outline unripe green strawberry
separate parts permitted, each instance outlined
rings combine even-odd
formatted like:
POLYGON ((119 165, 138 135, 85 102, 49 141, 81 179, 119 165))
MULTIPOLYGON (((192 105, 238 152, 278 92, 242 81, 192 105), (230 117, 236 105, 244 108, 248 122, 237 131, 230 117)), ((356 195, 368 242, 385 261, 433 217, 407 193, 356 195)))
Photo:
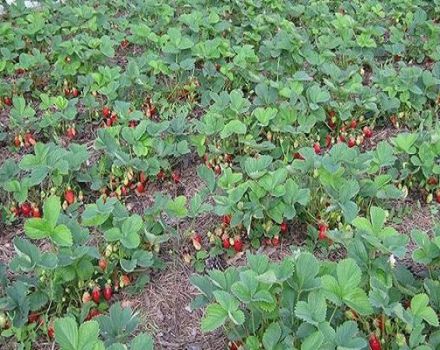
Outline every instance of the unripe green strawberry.
POLYGON ((0 315, 0 329, 5 329, 8 321, 7 316, 6 317, 5 313, 1 312, 0 315))
POLYGON ((406 347, 407 345, 405 335, 401 333, 397 333, 396 336, 395 341, 396 339, 396 343, 399 347, 400 348, 406 347))

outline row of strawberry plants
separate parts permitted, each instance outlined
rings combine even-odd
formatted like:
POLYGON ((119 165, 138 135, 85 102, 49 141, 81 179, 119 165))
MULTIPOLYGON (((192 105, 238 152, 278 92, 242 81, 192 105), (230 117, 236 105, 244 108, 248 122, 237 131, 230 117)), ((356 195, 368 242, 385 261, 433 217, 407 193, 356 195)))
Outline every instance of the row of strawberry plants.
MULTIPOLYGON (((308 160, 303 162, 304 155, 300 151, 310 138, 309 134, 285 131, 293 121, 289 119, 291 109, 257 107, 245 120, 248 125, 236 118, 227 123, 219 113, 208 111, 200 122, 196 121, 196 128, 200 134, 193 134, 192 128, 186 122, 187 111, 183 110, 171 121, 162 121, 140 120, 137 125, 127 126, 117 126, 99 130, 95 145, 98 150, 103 150, 105 155, 100 157, 98 161, 90 166, 85 166, 89 156, 85 146, 70 144, 67 149, 50 144, 36 144, 34 151, 35 155, 26 155, 17 166, 13 161, 5 162, 2 167, 2 187, 12 194, 12 198, 20 204, 27 200, 29 190, 33 187, 43 188, 40 195, 44 196, 49 190, 59 195, 65 191, 70 191, 66 198, 66 206, 74 202, 75 193, 70 190, 70 185, 75 184, 80 198, 80 183, 88 183, 91 189, 120 197, 135 189, 136 194, 144 193, 148 177, 164 181, 169 175, 177 184, 180 180, 180 172, 174 169, 182 156, 189 154, 193 144, 199 154, 204 156, 205 164, 219 174, 226 169, 251 162, 245 158, 263 156, 259 162, 264 167, 270 166, 271 159, 281 164, 292 162, 293 168, 304 173, 309 170, 315 155, 308 155, 308 160), (273 131, 263 132, 261 128, 275 122, 273 131), (252 136, 266 133, 266 140, 252 136), (16 176, 24 180, 19 182, 16 176)), ((383 143, 378 147, 376 157, 382 157, 372 161, 371 156, 363 161, 372 163, 372 171, 365 166, 363 171, 374 172, 385 166, 391 166, 396 159, 391 153, 396 152, 401 153, 399 166, 404 166, 410 158, 412 166, 399 174, 400 170, 393 169, 389 179, 398 182, 410 177, 408 184, 427 184, 435 189, 438 182, 438 172, 435 161, 439 149, 434 137, 429 144, 419 146, 425 136, 409 135, 404 134, 395 138, 395 152, 383 143), (417 171, 423 175, 418 175, 411 181, 417 171)), ((335 149, 342 150, 339 144, 346 142, 349 149, 354 148, 370 138, 373 131, 365 125, 362 137, 346 139, 341 133, 337 139, 325 137, 325 146, 315 142, 313 149, 316 154, 326 154, 335 144, 335 149)), ((221 106, 223 113, 232 117, 237 118, 240 111, 247 110, 250 102, 234 89, 221 106)), ((118 103, 118 115, 133 114, 139 117, 138 113, 130 111, 127 103, 118 103)), ((348 158, 357 159, 356 152, 345 149, 348 158)), ((37 200, 39 195, 30 193, 37 200)), ((358 123, 352 119, 351 125, 358 123)), ((436 126, 427 127, 429 131, 436 126)), ((26 208, 26 214, 31 209, 26 208)))
MULTIPOLYGON (((234 244, 231 239, 249 238, 254 246, 273 241, 278 246, 282 234, 288 232, 288 222, 298 216, 306 222, 319 227, 319 238, 324 240, 326 229, 349 224, 359 211, 365 211, 370 200, 393 199, 408 195, 408 190, 420 190, 428 203, 434 199, 439 202, 439 166, 436 160, 440 152, 437 133, 421 133, 403 133, 390 140, 381 142, 373 149, 363 153, 342 143, 334 145, 328 151, 305 148, 298 149, 298 158, 289 163, 287 154, 283 161, 275 159, 271 155, 239 156, 235 160, 230 155, 228 167, 207 161, 208 168, 201 169, 199 174, 208 184, 208 192, 215 193, 216 213, 229 218, 227 227, 216 233, 222 245, 227 248, 234 244), (216 174, 221 174, 216 181, 216 174)), ((138 180, 132 169, 142 162, 124 153, 114 137, 104 129, 99 135, 97 143, 102 145, 111 161, 107 162, 102 157, 98 164, 87 169, 80 165, 87 160, 87 153, 84 147, 72 144, 68 152, 51 144, 37 144, 34 155, 26 155, 17 167, 11 160, 2 165, 2 185, 20 205, 5 208, 5 214, 10 210, 13 215, 41 217, 40 203, 48 194, 64 195, 63 209, 77 210, 81 205, 83 194, 68 187, 63 189, 64 183, 89 181, 93 190, 103 189, 112 196, 122 196, 133 189, 140 196, 145 190, 148 175, 155 174, 160 166, 153 166, 152 174, 144 167, 138 180), (108 163, 107 171, 112 174, 108 190, 106 186, 101 165, 108 163), (18 169, 26 170, 29 174, 23 177, 18 169)), ((173 180, 180 182, 178 173, 173 173, 173 180)))
POLYGON ((367 212, 372 203, 384 203, 388 200, 401 199, 407 197, 410 191, 421 193, 425 202, 440 201, 439 175, 440 169, 438 162, 440 151, 438 132, 422 132, 418 133, 402 133, 389 140, 378 143, 377 147, 364 152, 340 142, 324 152, 317 152, 313 148, 307 147, 298 150, 299 157, 291 161, 277 159, 267 154, 251 156, 239 155, 234 159, 236 165, 232 168, 222 168, 221 175, 216 178, 214 170, 204 166, 199 169, 199 174, 206 183, 215 201, 215 214, 225 217, 221 228, 215 230, 211 242, 218 247, 242 249, 242 242, 249 240, 254 247, 265 244, 278 246, 283 236, 287 234, 293 219, 299 219, 315 228, 310 231, 312 240, 328 241, 326 233, 329 229, 345 227, 350 228, 357 214, 367 212), (241 242, 234 248, 235 241, 241 242))
MULTIPOLYGON (((178 199, 172 199, 162 196, 157 196, 155 204, 146 211, 143 217, 136 214, 130 215, 126 207, 114 198, 100 198, 96 203, 86 205, 81 215, 76 207, 70 207, 67 212, 62 211, 60 198, 52 195, 44 201, 42 217, 30 218, 25 221, 24 230, 27 237, 40 243, 45 241, 47 247, 43 250, 25 238, 15 237, 13 243, 16 254, 7 268, 2 265, 1 286, 4 294, 0 299, 1 318, 2 336, 9 337, 13 336, 27 349, 36 339, 36 335, 46 334, 50 340, 54 337, 53 323, 56 318, 68 315, 82 322, 95 318, 108 309, 109 305, 114 299, 114 293, 119 293, 122 289, 131 293, 141 290, 149 280, 149 272, 163 266, 158 257, 160 246, 170 238, 173 228, 165 223, 163 217, 181 217, 186 215, 184 204, 178 199), (92 235, 98 240, 98 244, 91 244, 92 235)), ((130 327, 122 319, 119 327, 130 327)), ((109 323, 103 321, 107 328, 109 323)))
POLYGON ((394 228, 385 225, 387 215, 386 211, 377 207, 371 207, 368 218, 358 216, 353 220, 354 231, 334 229, 329 234, 332 240, 346 250, 346 257, 338 262, 320 261, 307 251, 297 250, 280 262, 274 263, 263 255, 247 255, 247 266, 229 268, 224 271, 212 270, 205 276, 193 275, 191 281, 201 293, 193 302, 193 308, 205 308, 205 314, 201 323, 202 330, 209 332, 221 327, 230 341, 229 349, 330 349, 341 348, 378 350, 383 349, 435 349, 439 346, 438 295, 439 291, 438 270, 432 267, 439 255, 438 228, 432 241, 425 232, 414 230, 412 236, 418 247, 412 254, 413 261, 424 266, 423 277, 415 276, 400 264, 396 265, 396 257, 404 258, 409 237, 398 233, 394 228))
MULTIPOLYGON (((74 97, 68 104, 63 97, 36 93, 40 89, 35 82, 24 77, 15 80, 15 84, 5 84, 5 102, 11 103, 9 90, 19 95, 30 90, 43 101, 39 109, 47 112, 47 106, 55 105, 62 113, 49 112, 42 125, 57 125, 60 119, 66 119, 66 133, 73 134, 70 123, 75 115, 74 106, 78 97, 91 110, 98 110, 104 99, 113 108, 113 102, 120 99, 133 101, 133 107, 139 109, 145 103, 149 114, 156 109, 166 116, 169 108, 184 101, 192 107, 197 100, 206 106, 214 101, 221 109, 225 103, 222 89, 240 88, 243 81, 248 85, 245 90, 257 105, 271 105, 281 99, 287 105, 289 118, 298 122, 300 130, 308 130, 316 124, 326 121, 325 111, 339 111, 336 120, 332 116, 327 124, 342 127, 342 123, 368 115, 368 124, 382 113, 400 119, 416 114, 424 117, 435 112, 435 102, 438 97, 439 65, 434 64, 421 68, 406 62, 384 62, 368 69, 373 70, 372 85, 361 83, 365 73, 364 62, 373 65, 389 45, 383 40, 379 40, 381 34, 385 36, 384 29, 379 30, 374 26, 383 22, 384 8, 379 6, 365 18, 368 29, 361 33, 355 33, 353 15, 368 11, 359 4, 346 10, 341 3, 341 14, 326 6, 321 8, 315 4, 311 9, 302 8, 288 9, 294 19, 300 15, 305 23, 315 23, 316 12, 329 19, 329 24, 322 32, 305 33, 287 22, 282 22, 275 37, 266 38, 267 28, 273 28, 284 9, 275 7, 260 25, 266 29, 256 37, 250 36, 246 45, 238 46, 241 27, 237 23, 227 24, 227 18, 234 19, 229 6, 208 8, 206 16, 211 22, 201 21, 199 9, 180 15, 177 20, 185 34, 172 27, 165 34, 152 22, 128 25, 127 21, 116 21, 114 37, 120 39, 128 30, 127 42, 132 45, 145 45, 144 39, 150 44, 140 56, 131 57, 124 70, 106 64, 109 58, 115 55, 114 47, 118 41, 106 36, 96 42, 97 48, 80 44, 91 34, 81 33, 64 41, 55 41, 61 46, 52 57, 43 58, 41 52, 27 52, 34 46, 40 46, 46 30, 59 30, 55 25, 48 28, 42 24, 59 19, 60 13, 52 15, 45 11, 30 14, 26 20, 36 24, 30 33, 9 23, 5 25, 5 46, 14 45, 14 33, 28 40, 20 52, 18 64, 3 64, 6 76, 18 69, 31 71, 40 66, 52 73, 59 92, 74 97), (320 46, 320 41, 333 31, 345 42, 330 48, 320 46), (292 51, 299 51, 292 67, 285 63, 292 51), (50 68, 54 65, 67 69, 66 76, 50 68), (66 81, 77 73, 82 74, 76 82, 66 81), (150 73, 162 75, 164 79, 148 78, 150 73), (145 93, 145 84, 156 93, 145 93), (293 38, 297 38, 300 46, 293 45, 293 38), (217 38, 219 31, 226 36, 222 39, 217 38), (261 70, 272 73, 261 77, 261 70), (190 21, 198 18, 196 26, 190 21), (311 35, 317 42, 307 40, 311 35)), ((401 23, 396 19, 392 21, 396 32, 401 28, 411 28, 408 33, 412 43, 399 43, 405 40, 393 32, 394 45, 400 47, 419 45, 418 34, 435 30, 420 19, 437 12, 420 1, 418 10, 414 4, 406 4, 412 14, 401 23)), ((102 19, 102 9, 97 10, 84 6, 75 16, 86 23, 102 19)), ((32 114, 29 121, 24 123, 24 107, 20 102, 18 127, 26 130, 26 125, 32 126, 32 114)), ((237 20, 249 17, 248 8, 239 10, 237 20)), ((402 16, 403 12, 389 9, 390 18, 402 16)), ((256 30, 255 25, 246 21, 242 25, 256 30)), ((429 51, 433 47, 425 42, 421 49, 429 51)), ((430 60, 435 60, 436 52, 429 52, 430 60)), ((165 19, 175 14, 170 7, 165 19)), ((435 40, 435 35, 428 35, 429 40, 435 40)), ((347 140, 357 135, 348 133, 347 140)), ((91 33, 96 35, 97 29, 92 28, 91 33)), ((111 21, 105 27, 106 32, 111 25, 111 21)), ((112 118, 109 122, 112 126, 116 119, 112 118)), ((35 74, 33 80, 41 75, 35 74)))

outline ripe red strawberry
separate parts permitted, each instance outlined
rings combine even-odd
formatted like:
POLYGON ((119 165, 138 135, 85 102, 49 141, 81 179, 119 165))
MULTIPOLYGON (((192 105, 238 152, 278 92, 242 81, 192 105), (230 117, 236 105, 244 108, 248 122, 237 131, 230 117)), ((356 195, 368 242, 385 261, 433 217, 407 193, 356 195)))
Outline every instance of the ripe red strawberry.
POLYGON ((111 122, 111 125, 115 124, 117 122, 118 118, 116 114, 114 113, 113 112, 110 118, 111 122))
POLYGON ((111 117, 107 118, 105 121, 106 126, 110 127, 117 122, 117 116, 113 114, 112 113, 111 117))
POLYGON ((427 183, 428 185, 432 185, 433 186, 438 184, 438 181, 436 177, 432 176, 429 179, 428 177, 427 183))
POLYGON ((356 146, 356 139, 354 137, 350 137, 350 138, 347 143, 347 144, 349 148, 354 148, 352 147, 356 146))
POLYGON ((47 334, 50 339, 54 339, 55 335, 55 331, 53 325, 51 325, 48 327, 47 334))
POLYGON ((227 162, 231 162, 233 160, 233 156, 230 154, 225 154, 224 156, 224 160, 227 162))
POLYGON ((332 138, 330 134, 327 134, 326 137, 326 146, 328 149, 331 145, 332 143, 332 138))
POLYGON ((21 208, 21 213, 22 213, 24 217, 31 217, 32 215, 32 208, 30 204, 26 202, 22 204, 20 210, 21 208))
POLYGON ((321 222, 318 226, 318 229, 321 231, 325 231, 329 228, 328 227, 326 224, 322 223, 321 222))
POLYGON ((92 292, 92 298, 95 303, 99 303, 100 301, 101 295, 101 291, 99 287, 98 286, 94 288, 92 292))
POLYGON ((108 301, 112 298, 113 292, 111 286, 108 284, 106 284, 104 288, 103 295, 104 299, 107 301, 108 301))
POLYGON ((128 195, 129 189, 129 187, 127 186, 122 186, 121 189, 121 194, 124 196, 128 195))
POLYGON ((364 137, 369 138, 371 138, 373 134, 373 131, 367 126, 366 125, 363 129, 363 133, 364 137))
POLYGON ((26 132, 24 136, 25 143, 26 147, 33 146, 37 143, 36 142, 32 133, 28 132, 26 132))
POLYGON ((145 186, 142 182, 138 182, 136 186, 136 191, 139 193, 144 193, 145 191, 145 186))
POLYGON ((181 175, 176 171, 174 171, 171 176, 173 180, 176 184, 180 182, 181 178, 181 175))
POLYGON ((230 248, 230 243, 229 238, 223 238, 222 242, 223 248, 228 249, 230 248))
POLYGON ((235 342, 229 342, 228 346, 228 350, 239 350, 240 346, 240 344, 235 342))
POLYGON ((344 135, 340 134, 342 135, 339 135, 338 140, 339 138, 339 142, 345 142, 346 139, 344 135))
POLYGON ((280 240, 279 236, 276 236, 272 238, 272 242, 273 246, 278 246, 280 244, 280 240))
POLYGON ((318 237, 319 240, 323 240, 327 238, 327 232, 328 226, 325 224, 319 224, 318 228, 319 232, 318 237))
POLYGON ((68 187, 64 194, 64 198, 65 200, 69 205, 74 203, 75 201, 75 194, 73 190, 69 187, 68 187))
POLYGON ((196 233, 193 237, 193 241, 194 240, 197 242, 202 243, 202 236, 200 234, 196 233))
POLYGON ((40 317, 40 315, 34 312, 28 315, 28 321, 29 325, 30 323, 34 323, 38 321, 40 317))
POLYGON ((12 105, 12 99, 9 97, 4 97, 4 101, 5 105, 10 106, 12 105))
POLYGON ((127 48, 129 44, 129 41, 126 39, 122 40, 120 43, 120 47, 123 49, 127 48))
POLYGON ((282 222, 284 223, 281 223, 280 228, 281 233, 285 234, 286 232, 287 234, 288 228, 288 224, 286 222, 282 222))
POLYGON ((99 268, 103 271, 105 271, 107 268, 107 260, 104 258, 100 258, 99 262, 98 263, 99 268))
POLYGON ((316 154, 320 154, 321 150, 320 144, 319 143, 315 143, 313 146, 313 148, 316 154))
POLYGON ((93 309, 92 308, 89 313, 85 319, 87 321, 88 321, 102 314, 101 313, 99 310, 93 309))
POLYGON ((39 208, 37 207, 39 206, 34 206, 32 209, 32 217, 37 218, 41 218, 41 212, 39 208))
POLYGON ((143 171, 141 171, 139 175, 139 181, 143 183, 146 183, 147 181, 147 177, 143 171))
POLYGON ((351 119, 350 126, 351 129, 355 129, 357 126, 357 122, 354 118, 352 121, 351 119))
POLYGON ((109 118, 111 116, 111 112, 110 108, 109 108, 106 106, 104 106, 102 110, 102 113, 105 118, 109 118))
POLYGON ((379 340, 375 334, 371 334, 369 340, 369 345, 371 350, 380 350, 382 349, 381 344, 379 340))
POLYGON ((134 128, 138 125, 136 124, 138 124, 136 120, 130 120, 129 123, 129 127, 134 128))
POLYGON ((76 88, 72 88, 71 91, 72 96, 77 97, 79 96, 79 90, 76 88))
POLYGON ((193 233, 192 240, 193 246, 194 246, 196 250, 200 250, 202 246, 202 237, 199 233, 195 233, 194 235, 193 233))
POLYGON ((69 96, 71 92, 69 88, 65 88, 64 91, 65 96, 68 97, 69 96))
POLYGON ((156 174, 157 180, 162 181, 164 181, 166 177, 166 175, 164 171, 162 170, 161 169, 157 175, 156 174))
POLYGON ((220 165, 217 164, 214 168, 214 170, 215 174, 220 175, 221 173, 221 169, 220 165))
POLYGON ((82 301, 84 304, 91 301, 92 299, 92 298, 89 292, 84 292, 82 297, 82 301))
POLYGON ((224 215, 222 218, 222 222, 226 225, 230 225, 231 219, 231 215, 224 215))
POLYGON ((294 153, 293 158, 299 160, 304 160, 304 158, 299 152, 295 152, 297 153, 294 153))
POLYGON ((243 247, 243 243, 240 238, 236 238, 235 240, 234 238, 234 249, 237 253, 242 251, 243 247))
POLYGON ((16 147, 20 147, 22 143, 19 135, 16 135, 14 139, 14 144, 16 147))
POLYGON ((72 126, 70 127, 68 127, 66 131, 66 135, 69 140, 70 140, 74 139, 76 135, 76 131, 74 127, 72 126))

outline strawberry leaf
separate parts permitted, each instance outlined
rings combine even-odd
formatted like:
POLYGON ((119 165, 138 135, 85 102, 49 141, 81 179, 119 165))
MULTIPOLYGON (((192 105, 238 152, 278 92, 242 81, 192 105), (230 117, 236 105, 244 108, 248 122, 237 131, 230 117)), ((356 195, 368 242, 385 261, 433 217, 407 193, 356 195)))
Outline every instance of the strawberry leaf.
POLYGON ((44 203, 43 209, 44 217, 44 218, 49 225, 53 228, 55 227, 59 217, 61 209, 60 198, 56 196, 50 196, 44 203))
POLYGON ((51 234, 51 238, 53 242, 60 246, 72 246, 73 243, 71 231, 70 230, 67 226, 63 225, 57 225, 53 230, 51 234))
POLYGON ((281 328, 278 322, 273 322, 268 326, 263 335, 262 341, 265 350, 271 350, 275 349, 276 346, 280 340, 281 336, 281 328))
POLYGON ((210 304, 207 308, 204 316, 201 322, 201 330, 206 333, 206 332, 210 332, 220 327, 224 324, 228 317, 228 313, 221 305, 217 304, 210 304))
POLYGON ((179 196, 174 199, 175 200, 170 200, 167 205, 167 210, 170 215, 178 218, 182 218, 186 216, 188 212, 186 205, 187 200, 185 196, 179 196))
POLYGON ((319 292, 311 292, 308 296, 308 302, 300 301, 296 304, 295 311, 295 315, 306 322, 315 326, 318 326, 319 323, 324 322, 326 318, 327 308, 326 301, 323 295, 319 292))
POLYGON ((52 228, 50 224, 43 218, 44 219, 36 218, 31 218, 25 222, 24 229, 27 236, 32 239, 42 239, 47 237, 50 235, 52 228))

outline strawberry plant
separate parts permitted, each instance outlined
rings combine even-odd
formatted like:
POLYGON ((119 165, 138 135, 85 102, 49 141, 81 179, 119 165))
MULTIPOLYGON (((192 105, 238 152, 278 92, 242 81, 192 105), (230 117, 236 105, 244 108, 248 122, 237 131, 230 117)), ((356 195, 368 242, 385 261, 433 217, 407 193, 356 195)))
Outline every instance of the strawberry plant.
MULTIPOLYGON (((24 273, 31 274, 33 278, 20 281, 4 280, 6 292, 2 299, 1 308, 7 314, 13 328, 8 334, 9 337, 30 323, 29 317, 34 314, 37 321, 50 320, 65 313, 90 319, 109 308, 107 303, 112 301, 113 294, 130 285, 133 279, 125 274, 133 272, 136 266, 146 269, 157 267, 158 261, 153 255, 158 249, 160 243, 168 239, 167 235, 159 236, 160 232, 145 232, 145 242, 152 245, 151 250, 140 249, 140 236, 138 232, 145 225, 139 215, 129 216, 123 206, 114 199, 108 200, 105 204, 102 200, 87 206, 78 223, 79 216, 67 216, 61 212, 61 201, 59 197, 52 196, 44 201, 42 217, 29 219, 25 222, 25 232, 28 237, 35 240, 50 239, 54 246, 49 252, 42 252, 37 246, 26 240, 17 237, 14 241, 14 247, 17 255, 9 264, 10 270, 16 274, 24 273), (104 228, 104 237, 112 244, 108 254, 108 246, 104 247, 102 256, 97 248, 86 244, 90 236, 87 227, 104 228), (118 244, 114 244, 113 239, 121 229, 125 236, 118 238, 118 244)), ((137 283, 137 288, 149 280, 141 276, 137 283)))
POLYGON ((39 143, 35 145, 34 154, 26 154, 17 165, 13 160, 9 160, 2 165, 0 169, 0 185, 8 194, 4 197, 5 203, 10 203, 10 211, 13 216, 17 217, 21 214, 26 217, 32 216, 37 217, 41 216, 40 210, 42 201, 48 196, 52 194, 57 194, 61 195, 62 191, 60 187, 66 182, 73 182, 88 158, 88 153, 85 147, 77 144, 71 144, 68 149, 63 148, 51 143, 47 144, 39 143))
POLYGON ((94 320, 88 321, 78 326, 77 322, 74 318, 68 317, 57 319, 54 323, 54 330, 55 340, 62 350, 81 350, 89 348, 100 349, 116 349, 125 348, 133 350, 147 349, 153 349, 153 342, 151 337, 144 333, 139 334, 128 341, 129 337, 138 326, 138 320, 130 308, 122 309, 119 304, 115 304, 110 309, 110 316, 101 316, 94 320))
POLYGON ((417 292, 422 286, 414 286, 414 291, 401 290, 401 294, 392 295, 393 288, 400 288, 399 282, 404 278, 410 278, 382 264, 379 257, 369 282, 362 278, 362 269, 353 258, 347 258, 333 265, 321 263, 309 253, 300 252, 277 263, 272 263, 264 256, 248 256, 248 265, 241 268, 230 268, 223 272, 213 271, 206 276, 193 275, 192 282, 202 293, 193 302, 193 307, 206 307, 205 314, 201 324, 202 330, 208 333, 222 326, 231 341, 242 344, 251 349, 258 349, 261 343, 266 348, 282 348, 290 346, 313 347, 334 348, 340 346, 364 349, 369 345, 394 350, 394 341, 397 332, 399 346, 431 346, 436 343, 435 337, 429 338, 422 336, 422 332, 430 327, 438 327, 438 319, 432 306, 428 305, 428 295, 423 292, 417 292), (411 296, 411 308, 405 309, 399 301, 408 292, 411 296), (375 275, 380 271, 386 274, 396 274, 394 282, 381 279, 379 275, 375 275), (379 310, 383 310, 382 321, 378 322, 374 321, 379 310))
POLYGON ((26 221, 25 226, 25 232, 28 237, 32 239, 38 239, 49 238, 54 243, 59 246, 71 246, 73 242, 72 234, 69 228, 64 224, 57 225, 61 209, 60 200, 57 196, 50 196, 45 202, 43 208, 44 214, 42 218, 33 218, 26 221))

